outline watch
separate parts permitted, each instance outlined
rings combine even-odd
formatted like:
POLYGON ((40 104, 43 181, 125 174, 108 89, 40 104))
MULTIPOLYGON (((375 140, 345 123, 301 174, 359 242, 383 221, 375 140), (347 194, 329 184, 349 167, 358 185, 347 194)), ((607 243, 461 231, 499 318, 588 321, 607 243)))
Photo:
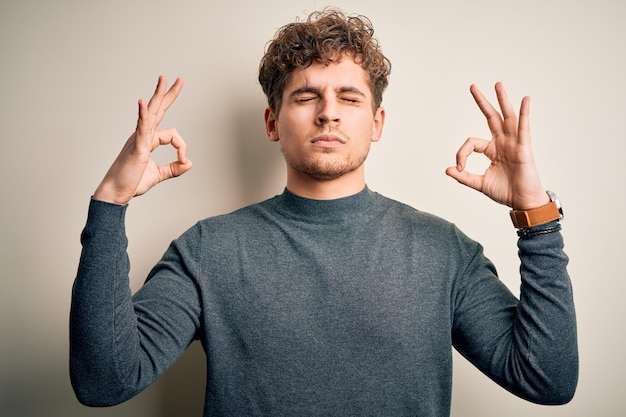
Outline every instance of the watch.
POLYGON ((547 204, 536 208, 525 210, 511 210, 510 214, 513 224, 517 228, 526 228, 546 223, 564 218, 562 206, 556 195, 551 191, 548 190, 547 193, 551 201, 547 204))

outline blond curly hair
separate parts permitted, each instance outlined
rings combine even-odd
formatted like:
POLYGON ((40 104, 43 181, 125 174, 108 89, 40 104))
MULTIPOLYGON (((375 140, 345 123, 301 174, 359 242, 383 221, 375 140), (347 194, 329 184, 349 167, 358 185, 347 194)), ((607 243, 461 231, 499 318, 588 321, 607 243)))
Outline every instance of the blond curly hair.
POLYGON ((372 23, 367 17, 359 15, 346 15, 337 9, 325 9, 310 14, 306 20, 287 24, 278 30, 274 38, 269 43, 260 64, 258 79, 267 98, 270 109, 277 115, 281 106, 282 95, 287 79, 294 70, 307 67, 314 63, 329 65, 334 62, 339 62, 346 54, 354 59, 369 75, 373 99, 373 107, 375 111, 382 102, 382 95, 388 84, 388 79, 391 69, 391 63, 383 54, 378 41, 373 35, 374 31, 372 23))

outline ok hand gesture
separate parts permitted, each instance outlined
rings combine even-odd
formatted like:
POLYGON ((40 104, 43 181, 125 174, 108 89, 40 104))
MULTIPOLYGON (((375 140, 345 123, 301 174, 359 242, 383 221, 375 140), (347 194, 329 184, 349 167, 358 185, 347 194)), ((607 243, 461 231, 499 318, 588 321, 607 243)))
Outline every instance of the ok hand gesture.
POLYGON ((187 146, 182 138, 175 129, 157 130, 158 126, 164 117, 165 113, 175 100, 183 87, 183 80, 178 78, 168 91, 166 77, 160 76, 158 82, 156 90, 148 103, 143 100, 138 101, 139 113, 136 130, 129 138, 118 156, 110 168, 94 194, 94 199, 120 204, 126 204, 134 197, 143 194, 160 182, 183 174, 192 167, 192 162, 186 158, 187 146), (151 157, 152 152, 161 145, 171 145, 177 150, 177 160, 165 165, 158 166, 151 157))
POLYGON ((539 207, 549 202, 549 198, 541 184, 535 164, 531 147, 529 121, 529 97, 524 97, 520 106, 519 120, 513 109, 502 84, 498 82, 495 89, 502 115, 487 101, 479 89, 473 84, 470 89, 471 94, 486 118, 492 136, 491 140, 469 137, 456 154, 456 166, 447 168, 446 174, 465 185, 481 192, 497 202, 519 210, 539 207), (467 158, 474 152, 482 153, 492 161, 482 176, 465 171, 467 158))

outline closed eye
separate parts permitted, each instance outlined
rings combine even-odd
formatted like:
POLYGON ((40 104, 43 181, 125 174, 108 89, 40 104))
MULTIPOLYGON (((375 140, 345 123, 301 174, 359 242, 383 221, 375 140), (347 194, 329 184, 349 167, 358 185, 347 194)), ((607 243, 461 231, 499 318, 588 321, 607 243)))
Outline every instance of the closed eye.
POLYGON ((299 97, 295 97, 295 102, 298 103, 305 103, 316 99, 318 97, 316 96, 297 96, 299 97))
POLYGON ((343 101, 350 104, 358 104, 362 102, 366 97, 364 93, 357 88, 353 87, 344 87, 338 90, 338 94, 339 98, 343 101))

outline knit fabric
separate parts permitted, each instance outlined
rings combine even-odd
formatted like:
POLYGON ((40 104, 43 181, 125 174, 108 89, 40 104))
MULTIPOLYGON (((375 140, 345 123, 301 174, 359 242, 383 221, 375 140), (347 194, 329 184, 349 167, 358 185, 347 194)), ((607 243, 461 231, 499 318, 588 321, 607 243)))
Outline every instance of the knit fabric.
POLYGON ((114 405, 135 396, 172 365, 195 338, 200 340, 207 354, 206 416, 353 416, 447 416, 450 411, 452 372, 452 346, 496 382, 517 395, 537 403, 556 404, 569 401, 575 389, 578 370, 574 306, 560 231, 518 240, 522 280, 520 301, 505 287, 479 245, 448 222, 385 197, 366 188, 358 194, 335 200, 309 200, 288 192, 226 215, 203 219, 173 242, 137 294, 130 295, 124 224, 126 207, 92 200, 82 238, 83 250, 72 296, 70 366, 73 385, 80 402, 94 406, 114 405))

